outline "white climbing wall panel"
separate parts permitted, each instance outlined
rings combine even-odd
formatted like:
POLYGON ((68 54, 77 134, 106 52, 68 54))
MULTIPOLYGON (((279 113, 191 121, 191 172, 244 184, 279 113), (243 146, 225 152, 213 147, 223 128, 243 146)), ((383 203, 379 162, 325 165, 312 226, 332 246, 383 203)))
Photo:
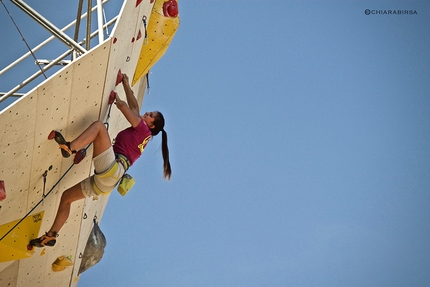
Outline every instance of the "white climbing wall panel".
MULTIPOLYGON (((62 69, 5 110, 0 112, 0 179, 5 182, 7 198, 0 202, 0 225, 20 219, 26 214, 41 200, 43 193, 43 172, 47 171, 45 193, 51 192, 33 213, 45 211, 39 236, 51 227, 62 192, 92 174, 91 147, 87 152, 87 157, 80 163, 72 167, 65 177, 53 188, 57 182, 73 163, 73 157, 64 160, 56 142, 46 139, 52 129, 60 131, 68 141, 77 136, 95 120, 105 121, 108 109, 108 100, 111 90, 115 90, 121 98, 126 99, 121 84, 116 85, 118 69, 132 77, 138 60, 145 33, 142 21, 143 16, 149 18, 153 3, 149 0, 138 1, 132 0, 124 3, 112 35, 105 41, 62 69)), ((79 279, 80 254, 83 254, 88 236, 93 226, 93 219, 101 220, 109 196, 104 196, 97 199, 90 198, 74 203, 68 220, 61 231, 55 248, 38 248, 30 258, 0 263, 0 286, 33 286, 77 286, 79 279), (61 272, 54 272, 51 267, 56 258, 63 255, 72 257, 74 265, 61 272)), ((113 105, 109 125, 109 132, 112 138, 122 129, 130 125, 113 105)), ((143 80, 132 88, 141 104, 146 87, 143 80)))

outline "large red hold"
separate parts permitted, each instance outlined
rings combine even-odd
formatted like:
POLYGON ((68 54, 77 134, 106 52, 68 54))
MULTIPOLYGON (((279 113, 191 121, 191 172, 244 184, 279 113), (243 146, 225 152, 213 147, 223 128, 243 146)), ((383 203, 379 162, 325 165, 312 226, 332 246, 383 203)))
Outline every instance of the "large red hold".
POLYGON ((178 2, 175 0, 167 0, 163 5, 163 12, 164 16, 174 18, 178 16, 178 2))

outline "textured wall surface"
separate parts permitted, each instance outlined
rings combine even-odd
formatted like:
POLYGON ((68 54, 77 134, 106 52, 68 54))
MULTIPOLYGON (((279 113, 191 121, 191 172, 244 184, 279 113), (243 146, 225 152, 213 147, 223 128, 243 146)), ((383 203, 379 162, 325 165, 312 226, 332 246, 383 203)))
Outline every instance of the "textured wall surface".
MULTIPOLYGON (((116 79, 119 70, 133 76, 144 38, 136 39, 136 35, 144 33, 141 19, 145 15, 149 18, 153 3, 146 1, 125 1, 112 34, 107 40, 75 60, 0 113, 0 180, 4 180, 7 198, 0 202, 0 226, 22 218, 43 198, 43 174, 47 170, 45 194, 52 191, 30 214, 45 211, 38 237, 49 229, 53 221, 62 192, 92 174, 91 146, 88 150, 86 158, 78 165, 74 165, 59 183, 53 187, 73 163, 73 157, 63 158, 57 144, 47 139, 49 132, 54 129, 60 131, 67 140, 72 140, 96 120, 106 121, 110 91, 115 90, 122 99, 126 99, 121 84, 116 87, 116 79)), ((80 257, 83 253, 89 233, 93 226, 93 219, 101 220, 109 195, 96 198, 90 198, 74 203, 68 220, 60 232, 56 245, 52 248, 37 248, 30 258, 0 263, 0 286, 76 286, 79 278, 80 257), (75 264, 61 272, 54 272, 51 265, 60 256, 70 256, 75 264)), ((109 125, 109 132, 113 140, 118 131, 130 125, 113 105, 109 125)), ((142 103, 146 85, 143 78, 132 88, 139 102, 142 103)), ((7 236, 21 236, 26 232, 18 227, 7 236)), ((14 246, 18 249, 26 249, 26 246, 14 246)))

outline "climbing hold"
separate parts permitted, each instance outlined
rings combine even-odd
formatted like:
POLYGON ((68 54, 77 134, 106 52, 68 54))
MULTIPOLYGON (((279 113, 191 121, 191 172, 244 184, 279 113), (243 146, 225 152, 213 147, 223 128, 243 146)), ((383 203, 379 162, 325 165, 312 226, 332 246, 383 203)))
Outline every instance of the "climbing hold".
POLYGON ((54 139, 55 135, 55 131, 53 129, 48 136, 48 140, 50 140, 54 139))
POLYGON ((74 161, 75 164, 79 164, 85 157, 86 155, 86 149, 82 149, 78 151, 75 156, 74 161))
POLYGON ((116 98, 117 93, 116 92, 112 90, 110 94, 108 103, 109 105, 113 104, 116 98))
POLYGON ((143 1, 141 0, 137 0, 136 3, 136 7, 143 1))
POLYGON ((123 75, 120 69, 118 71, 116 82, 116 86, 120 83, 122 82, 123 76, 123 75))
POLYGON ((117 41, 117 38, 115 37, 113 40, 114 45, 117 41))
POLYGON ((0 180, 0 201, 4 200, 6 198, 6 194, 4 182, 3 180, 0 180))
POLYGON ((136 40, 139 40, 142 36, 141 30, 139 30, 138 33, 137 37, 136 35, 136 40))
POLYGON ((176 0, 167 0, 163 5, 163 12, 164 16, 174 18, 178 16, 178 4, 176 0))
POLYGON ((30 251, 32 251, 34 248, 34 246, 30 244, 27 245, 27 250, 30 251))
POLYGON ((72 260, 68 257, 64 256, 59 256, 52 264, 52 270, 55 272, 63 271, 68 267, 73 265, 73 264, 72 260))

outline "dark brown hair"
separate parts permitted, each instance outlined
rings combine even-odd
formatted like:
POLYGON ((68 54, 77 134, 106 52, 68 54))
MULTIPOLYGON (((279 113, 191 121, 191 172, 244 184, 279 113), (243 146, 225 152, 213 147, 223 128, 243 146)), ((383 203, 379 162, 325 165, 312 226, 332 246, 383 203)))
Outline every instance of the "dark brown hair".
POLYGON ((151 132, 153 136, 157 135, 161 130, 162 134, 162 153, 164 164, 164 178, 166 178, 170 181, 171 173, 171 168, 169 160, 169 152, 167 142, 167 134, 164 129, 165 121, 163 115, 159 112, 157 110, 157 115, 156 115, 153 123, 154 127, 151 131, 151 132))

